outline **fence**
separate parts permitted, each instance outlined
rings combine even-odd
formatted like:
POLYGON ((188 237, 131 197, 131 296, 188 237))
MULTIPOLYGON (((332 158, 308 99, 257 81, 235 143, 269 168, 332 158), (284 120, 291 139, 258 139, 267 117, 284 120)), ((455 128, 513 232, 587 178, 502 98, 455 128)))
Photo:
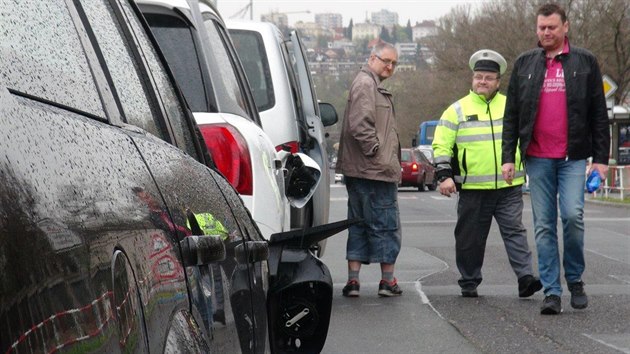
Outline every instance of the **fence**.
MULTIPOLYGON (((609 166, 609 173, 603 185, 600 188, 600 190, 607 199, 611 194, 615 194, 619 193, 619 199, 623 200, 625 198, 630 197, 630 165, 626 166, 609 166)), ((595 197, 599 191, 593 194, 595 197)))

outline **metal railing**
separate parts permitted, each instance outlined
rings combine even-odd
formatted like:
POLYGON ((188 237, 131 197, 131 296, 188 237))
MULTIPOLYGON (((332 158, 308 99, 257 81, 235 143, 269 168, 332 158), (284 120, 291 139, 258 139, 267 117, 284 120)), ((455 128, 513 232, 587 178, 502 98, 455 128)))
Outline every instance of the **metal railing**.
POLYGON ((597 193, 603 193, 604 197, 608 198, 610 194, 615 194, 619 193, 619 199, 623 200, 625 198, 630 197, 630 165, 626 166, 609 166, 609 173, 601 188, 592 195, 597 197, 597 193))

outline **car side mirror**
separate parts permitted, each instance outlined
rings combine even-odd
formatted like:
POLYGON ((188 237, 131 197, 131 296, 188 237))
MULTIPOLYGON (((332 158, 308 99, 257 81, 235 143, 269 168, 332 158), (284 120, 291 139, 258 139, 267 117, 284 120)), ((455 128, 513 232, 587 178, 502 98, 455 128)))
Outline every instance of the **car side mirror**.
POLYGON ((338 116, 336 111, 333 105, 332 104, 320 102, 319 104, 318 102, 320 113, 320 117, 323 125, 326 126, 330 126, 338 122, 338 116))

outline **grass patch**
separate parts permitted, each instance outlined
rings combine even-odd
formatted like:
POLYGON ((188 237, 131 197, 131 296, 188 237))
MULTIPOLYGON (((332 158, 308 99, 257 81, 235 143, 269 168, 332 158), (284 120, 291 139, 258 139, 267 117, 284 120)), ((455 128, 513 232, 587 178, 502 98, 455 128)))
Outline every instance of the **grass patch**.
POLYGON ((603 197, 594 197, 589 199, 592 200, 608 202, 617 203, 619 204, 630 205, 630 198, 627 197, 623 199, 612 197, 605 197, 601 196, 603 197))

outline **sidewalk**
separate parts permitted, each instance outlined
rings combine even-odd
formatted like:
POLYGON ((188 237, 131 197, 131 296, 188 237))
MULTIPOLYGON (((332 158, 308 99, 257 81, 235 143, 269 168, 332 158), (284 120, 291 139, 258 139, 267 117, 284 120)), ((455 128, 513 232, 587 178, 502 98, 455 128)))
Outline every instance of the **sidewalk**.
MULTIPOLYGON (((614 207, 630 209, 630 203, 628 202, 623 202, 616 196, 619 201, 601 200, 597 199, 591 194, 585 193, 585 203, 589 203, 610 206, 614 207)), ((598 193, 598 198, 604 197, 604 193, 598 193)), ((613 197, 609 197, 609 199, 615 199, 615 196, 611 196, 613 197)))
MULTIPOLYGON (((585 193, 584 197, 585 201, 585 205, 589 203, 609 206, 614 207, 630 209, 630 203, 627 202, 603 200, 596 199, 591 193, 585 193)), ((523 192, 523 194, 529 196, 529 190, 523 192)), ((598 193, 598 198, 601 198, 603 195, 603 193, 598 193)), ((614 196, 609 199, 615 199, 614 196)))
POLYGON ((392 298, 379 298, 377 294, 380 277, 380 268, 376 265, 364 267, 361 272, 361 296, 357 298, 346 298, 340 295, 347 278, 345 255, 345 243, 346 237, 345 233, 330 237, 323 260, 331 270, 334 286, 332 315, 327 340, 322 352, 326 354, 341 353, 359 354, 402 353, 452 353, 465 354, 482 353, 471 343, 452 325, 434 310, 423 291, 420 280, 430 275, 444 270, 448 265, 441 260, 416 248, 403 247, 396 266, 396 274, 399 284, 404 292, 404 296, 392 298))

